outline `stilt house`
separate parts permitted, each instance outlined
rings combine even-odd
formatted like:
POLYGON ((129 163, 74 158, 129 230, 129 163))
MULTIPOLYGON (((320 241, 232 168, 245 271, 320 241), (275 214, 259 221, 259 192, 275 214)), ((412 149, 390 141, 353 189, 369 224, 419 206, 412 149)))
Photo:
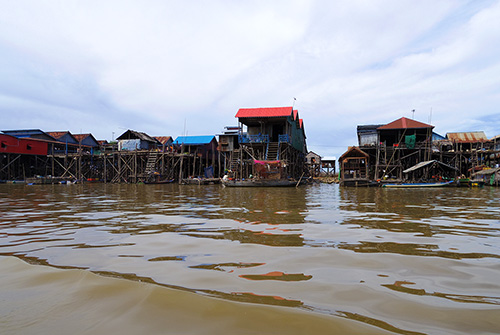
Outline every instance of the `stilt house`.
POLYGON ((369 185, 370 181, 368 173, 368 165, 369 155, 358 147, 351 147, 339 158, 340 170, 340 184, 344 186, 364 186, 369 185))
MULTIPOLYGON (((234 179, 244 179, 256 174, 255 162, 280 162, 273 165, 279 164, 281 178, 300 178, 305 172, 305 156, 307 152, 306 139, 303 120, 299 118, 298 111, 290 107, 273 107, 269 108, 240 108, 235 116, 239 122, 239 131, 237 148, 230 152, 230 156, 226 156, 227 167, 231 172, 234 179)), ((260 175, 264 175, 258 166, 260 175)))

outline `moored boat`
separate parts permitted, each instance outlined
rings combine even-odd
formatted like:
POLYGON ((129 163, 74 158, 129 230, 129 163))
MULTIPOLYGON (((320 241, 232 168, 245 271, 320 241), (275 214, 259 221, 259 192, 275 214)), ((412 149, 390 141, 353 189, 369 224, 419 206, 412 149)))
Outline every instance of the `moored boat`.
POLYGON ((299 182, 294 180, 280 179, 252 179, 240 180, 222 179, 221 182, 223 186, 232 187, 289 187, 296 186, 299 182))
POLYGON ((390 184, 383 184, 382 187, 389 188, 427 188, 444 187, 449 186, 454 182, 452 181, 448 181, 446 182, 441 182, 421 183, 410 183, 390 184))

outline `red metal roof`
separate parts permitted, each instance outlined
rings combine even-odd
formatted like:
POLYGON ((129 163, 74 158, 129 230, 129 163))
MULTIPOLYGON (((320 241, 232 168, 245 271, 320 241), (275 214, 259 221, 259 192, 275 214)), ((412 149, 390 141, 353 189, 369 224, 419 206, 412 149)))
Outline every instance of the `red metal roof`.
POLYGON ((488 141, 487 137, 483 131, 480 131, 476 132, 463 132, 451 133, 447 133, 447 137, 449 141, 460 143, 473 143, 484 142, 488 141))
POLYGON ((426 128, 434 128, 434 126, 417 121, 403 117, 401 118, 396 120, 392 122, 378 128, 376 128, 380 130, 389 129, 405 129, 426 128))
POLYGON ((293 119, 296 120, 298 115, 298 110, 293 110, 293 119))
POLYGON ((281 107, 259 108, 243 108, 239 109, 235 117, 239 118, 260 117, 289 117, 292 113, 292 109, 291 105, 290 107, 281 107))

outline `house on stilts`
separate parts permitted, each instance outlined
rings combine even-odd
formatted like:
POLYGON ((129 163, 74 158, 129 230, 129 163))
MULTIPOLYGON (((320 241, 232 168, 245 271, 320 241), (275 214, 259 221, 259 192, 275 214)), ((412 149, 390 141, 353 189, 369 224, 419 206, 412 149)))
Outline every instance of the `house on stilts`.
POLYGON ((270 108, 240 108, 235 117, 238 118, 239 125, 230 129, 227 133, 220 136, 221 152, 223 156, 228 177, 233 180, 263 179, 286 180, 298 180, 308 174, 304 158, 307 153, 306 138, 303 121, 299 116, 298 111, 290 107, 272 107, 270 108), (233 132, 233 128, 237 131, 237 135, 233 132))

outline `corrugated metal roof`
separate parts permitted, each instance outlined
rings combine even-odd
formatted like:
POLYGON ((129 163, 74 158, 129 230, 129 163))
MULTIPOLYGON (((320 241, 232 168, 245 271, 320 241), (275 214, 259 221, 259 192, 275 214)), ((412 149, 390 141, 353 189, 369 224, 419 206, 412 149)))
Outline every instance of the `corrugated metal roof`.
POLYGON ((2 132, 6 134, 14 136, 20 138, 38 138, 47 140, 51 141, 52 140, 56 140, 51 136, 49 135, 45 132, 39 129, 24 129, 22 130, 3 130, 2 132))
POLYGON ((56 139, 60 139, 63 136, 69 133, 68 131, 59 131, 55 132, 47 132, 45 133, 56 139))
POLYGON ((156 139, 143 132, 140 132, 132 130, 127 130, 127 131, 118 137, 117 140, 135 139, 139 139, 145 141, 155 143, 159 143, 156 139))
POLYGON ((176 144, 197 145, 201 145, 210 143, 210 142, 216 137, 212 135, 209 135, 205 136, 178 136, 174 142, 176 144))
POLYGON ((29 137, 32 135, 37 135, 46 134, 46 133, 39 129, 25 129, 21 130, 5 130, 1 131, 5 134, 6 134, 17 137, 29 137))
POLYGON ((446 135, 447 139, 453 142, 462 143, 473 143, 484 142, 488 141, 487 137, 483 131, 479 131, 475 132, 465 132, 447 133, 446 135))
POLYGON ((500 168, 491 168, 487 169, 484 169, 474 173, 470 176, 486 175, 490 175, 495 173, 499 171, 500 171, 500 168))
POLYGON ((379 130, 396 129, 405 129, 426 128, 434 128, 434 126, 430 125, 404 117, 401 118, 385 125, 378 128, 379 130))
POLYGON ((73 134, 73 135, 75 138, 76 139, 80 142, 86 138, 92 135, 90 134, 73 134))
POLYGON ((382 124, 378 124, 374 125, 358 125, 357 128, 357 133, 376 133, 378 128, 379 128, 385 125, 382 124))
POLYGON ((173 138, 170 136, 155 136, 154 138, 160 142, 162 144, 164 144, 170 141, 171 139, 173 142, 173 138))
POLYGON ((235 117, 240 118, 246 118, 253 117, 251 118, 260 117, 287 117, 292 115, 292 109, 291 105, 290 107, 281 107, 259 108, 243 108, 239 109, 235 117))
POLYGON ((448 168, 454 170, 458 170, 458 169, 452 166, 441 162, 436 160, 431 160, 429 161, 424 161, 417 164, 403 171, 403 173, 408 173, 419 169, 431 164, 436 163, 440 165, 448 168))

